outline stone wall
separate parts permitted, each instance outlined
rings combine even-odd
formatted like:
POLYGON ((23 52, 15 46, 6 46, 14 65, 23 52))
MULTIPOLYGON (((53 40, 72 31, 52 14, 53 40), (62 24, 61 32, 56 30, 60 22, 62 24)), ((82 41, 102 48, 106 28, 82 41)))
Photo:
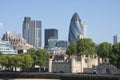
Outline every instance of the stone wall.
POLYGON ((53 61, 51 58, 49 61, 49 69, 48 67, 50 73, 51 72, 57 72, 58 74, 58 72, 73 73, 82 73, 86 71, 84 71, 86 67, 86 69, 89 68, 87 69, 93 68, 97 66, 98 66, 99 62, 99 58, 97 57, 93 57, 95 56, 91 57, 82 56, 79 58, 73 58, 67 61, 61 61, 63 60, 59 61, 53 61))
POLYGON ((110 64, 106 63, 107 64, 102 64, 98 66, 98 73, 101 74, 120 74, 120 70, 118 69, 114 66, 110 64))

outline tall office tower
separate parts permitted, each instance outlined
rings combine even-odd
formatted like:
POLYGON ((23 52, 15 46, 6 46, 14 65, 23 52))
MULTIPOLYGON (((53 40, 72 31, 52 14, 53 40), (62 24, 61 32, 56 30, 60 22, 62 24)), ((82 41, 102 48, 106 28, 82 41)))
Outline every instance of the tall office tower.
POLYGON ((85 38, 86 36, 86 26, 87 28, 86 22, 80 19, 77 13, 74 13, 73 17, 71 19, 69 30, 69 34, 68 41, 71 43, 75 42, 80 38, 85 38))
POLYGON ((41 32, 42 34, 41 29, 41 21, 37 20, 31 20, 31 18, 29 17, 24 17, 23 26, 23 38, 26 39, 29 44, 33 45, 34 48, 37 49, 41 47, 41 32))
POLYGON ((120 35, 116 35, 114 36, 113 37, 113 43, 115 44, 116 43, 120 43, 120 35))
POLYGON ((58 39, 58 30, 56 29, 45 29, 45 48, 48 48, 48 40, 51 39, 58 39))

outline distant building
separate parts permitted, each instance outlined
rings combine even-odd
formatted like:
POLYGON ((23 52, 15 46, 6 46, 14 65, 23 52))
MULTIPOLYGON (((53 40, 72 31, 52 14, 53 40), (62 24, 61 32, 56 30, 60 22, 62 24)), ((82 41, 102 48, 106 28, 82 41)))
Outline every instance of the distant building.
POLYGON ((18 44, 20 42, 21 38, 21 34, 19 34, 15 32, 6 31, 3 35, 2 40, 5 41, 9 41, 11 45, 15 45, 14 46, 18 44))
POLYGON ((65 56, 66 50, 69 44, 68 41, 64 40, 59 40, 53 39, 49 39, 48 42, 48 49, 47 49, 50 54, 51 57, 53 58, 57 56, 57 57, 60 56, 65 56))
POLYGON ((41 30, 42 32, 41 25, 41 21, 39 20, 31 20, 31 18, 29 17, 24 17, 23 26, 23 38, 26 39, 29 44, 34 45, 32 46, 36 49, 41 48, 41 44, 42 40, 41 37, 42 39, 41 34, 42 33, 41 30))
POLYGON ((53 50, 53 48, 56 49, 56 48, 60 48, 66 50, 69 45, 69 42, 65 40, 61 40, 53 39, 48 39, 48 50, 51 50, 49 49, 53 50))
POLYGON ((25 39, 23 38, 21 34, 14 32, 12 32, 6 31, 4 35, 3 33, 2 41, 8 41, 11 45, 15 46, 19 53, 19 50, 28 50, 32 48, 33 48, 33 46, 27 43, 25 39))
POLYGON ((48 40, 51 39, 58 39, 58 30, 56 29, 45 29, 45 46, 44 44, 45 48, 48 48, 48 40))
POLYGON ((116 43, 120 43, 120 35, 116 35, 114 36, 113 37, 113 43, 115 44, 116 43))
MULTIPOLYGON (((48 68, 49 72, 53 72, 60 73, 60 72, 67 73, 83 73, 87 71, 89 72, 89 69, 96 67, 101 63, 102 63, 102 59, 99 58, 94 56, 95 57, 89 57, 91 56, 87 57, 83 55, 84 56, 79 57, 81 58, 76 58, 74 57, 70 59, 62 60, 57 60, 49 59, 48 68)), ((93 71, 90 71, 91 74, 93 71)))
POLYGON ((67 48, 69 44, 68 41, 64 40, 60 40, 56 42, 56 47, 60 47, 66 49, 67 48))
POLYGON ((72 18, 70 23, 69 32, 68 41, 71 43, 75 42, 80 38, 85 38, 86 36, 86 28, 87 26, 85 21, 81 20, 77 13, 74 13, 73 17, 72 18))
POLYGON ((56 47, 56 45, 57 39, 48 39, 48 49, 51 49, 56 47))
POLYGON ((17 54, 17 51, 15 47, 8 42, 10 41, 0 41, 0 51, 4 54, 17 54))

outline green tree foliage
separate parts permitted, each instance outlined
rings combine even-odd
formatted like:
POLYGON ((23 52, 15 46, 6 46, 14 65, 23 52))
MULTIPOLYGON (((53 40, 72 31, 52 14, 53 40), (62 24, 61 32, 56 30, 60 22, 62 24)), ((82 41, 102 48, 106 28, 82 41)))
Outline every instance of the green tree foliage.
POLYGON ((92 43, 92 40, 88 38, 81 38, 83 39, 79 39, 77 42, 77 52, 78 56, 83 55, 88 55, 86 56, 91 55, 96 55, 96 47, 94 43, 93 41, 92 43))
POLYGON ((31 67, 33 63, 33 60, 30 54, 25 53, 20 55, 22 58, 22 66, 27 67, 31 67))
POLYGON ((14 65, 14 58, 13 57, 15 56, 11 55, 5 55, 6 58, 8 62, 6 65, 6 67, 10 67, 14 65))
POLYGON ((8 63, 8 61, 5 55, 2 54, 2 52, 0 52, 0 66, 6 66, 8 63))
POLYGON ((1 54, 0 55, 0 65, 2 66, 6 66, 8 63, 8 61, 5 55, 1 54))
POLYGON ((40 49, 36 51, 37 59, 36 63, 38 63, 35 65, 43 66, 47 61, 50 56, 48 52, 42 49, 40 49))
POLYGON ((22 54, 18 54, 13 57, 14 63, 14 67, 19 67, 23 65, 23 63, 24 59, 22 55, 24 54, 20 55, 22 54))
POLYGON ((50 55, 46 50, 40 49, 36 51, 34 50, 33 49, 30 53, 34 61, 34 65, 36 65, 43 66, 47 61, 50 56, 50 55))
POLYGON ((16 67, 14 68, 19 67, 24 67, 22 68, 30 67, 34 65, 36 65, 43 66, 47 61, 50 56, 50 55, 46 50, 40 49, 38 50, 32 50, 31 52, 27 53, 18 54, 14 55, 5 55, 4 53, 4 56, 1 52, 0 55, 0 66, 7 66, 5 67, 9 68, 16 67))
POLYGON ((103 58, 109 58, 111 54, 112 49, 112 45, 110 43, 106 42, 102 42, 102 43, 98 45, 97 50, 98 57, 99 56, 103 58))
POLYGON ((76 43, 73 43, 69 45, 66 51, 66 54, 70 56, 72 55, 76 55, 77 51, 76 47, 76 43))
POLYGON ((31 50, 29 53, 31 56, 33 60, 33 65, 34 67, 36 63, 37 65, 37 58, 38 56, 36 54, 36 50, 31 50))
POLYGON ((110 62, 119 68, 120 68, 120 43, 115 43, 117 44, 113 44, 112 49, 112 54, 110 58, 110 62))
POLYGON ((0 60, 1 58, 0 63, 1 66, 6 66, 6 68, 11 68, 16 67, 14 68, 19 67, 31 67, 33 63, 33 60, 30 54, 24 53, 23 54, 9 55, 5 55, 1 54, 3 55, 0 54, 0 60))

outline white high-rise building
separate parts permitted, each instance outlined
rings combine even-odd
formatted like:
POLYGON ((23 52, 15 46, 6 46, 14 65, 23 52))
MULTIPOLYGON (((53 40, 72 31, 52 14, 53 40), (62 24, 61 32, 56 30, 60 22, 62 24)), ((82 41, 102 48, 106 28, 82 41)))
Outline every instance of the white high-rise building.
POLYGON ((41 32, 42 34, 41 29, 41 21, 37 20, 31 20, 31 18, 29 17, 24 17, 23 26, 23 38, 26 39, 29 44, 34 45, 32 46, 36 49, 41 48, 41 32))
POLYGON ((120 35, 116 35, 114 36, 113 37, 113 43, 115 44, 116 43, 120 43, 120 35))
POLYGON ((87 25, 86 21, 82 20, 81 21, 81 25, 83 28, 83 37, 86 38, 87 36, 87 25))

